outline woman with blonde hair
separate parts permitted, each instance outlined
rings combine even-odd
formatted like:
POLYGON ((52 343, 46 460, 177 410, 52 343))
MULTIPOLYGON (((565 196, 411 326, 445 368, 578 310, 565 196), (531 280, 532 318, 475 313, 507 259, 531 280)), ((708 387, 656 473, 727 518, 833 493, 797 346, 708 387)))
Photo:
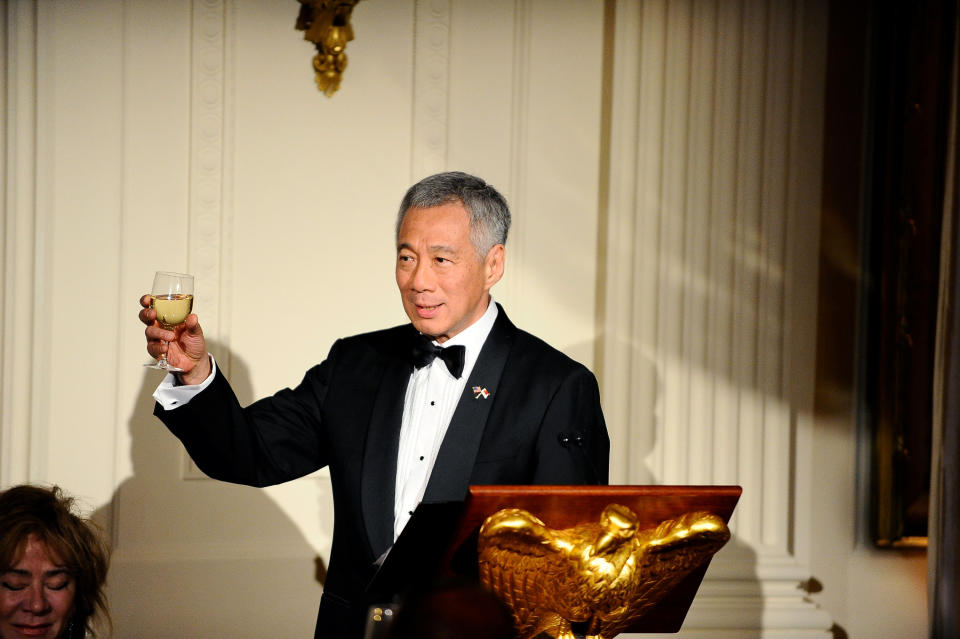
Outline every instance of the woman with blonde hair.
POLYGON ((45 639, 81 639, 95 636, 94 621, 103 620, 107 627, 111 625, 104 591, 110 554, 95 525, 75 513, 74 500, 57 487, 19 485, 0 492, 0 639, 40 638, 45 639))

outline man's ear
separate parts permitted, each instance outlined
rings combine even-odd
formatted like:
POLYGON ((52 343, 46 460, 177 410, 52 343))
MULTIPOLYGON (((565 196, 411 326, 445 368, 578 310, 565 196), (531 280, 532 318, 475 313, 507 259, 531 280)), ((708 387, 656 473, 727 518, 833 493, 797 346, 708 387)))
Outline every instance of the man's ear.
POLYGON ((500 280, 504 272, 505 260, 505 248, 503 244, 497 244, 489 250, 484 261, 484 265, 486 273, 486 282, 488 290, 500 280))

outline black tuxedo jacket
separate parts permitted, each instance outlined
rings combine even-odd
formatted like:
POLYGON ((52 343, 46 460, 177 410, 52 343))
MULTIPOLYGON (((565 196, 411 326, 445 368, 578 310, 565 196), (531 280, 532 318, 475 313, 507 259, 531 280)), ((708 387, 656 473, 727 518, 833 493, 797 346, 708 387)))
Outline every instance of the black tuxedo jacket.
MULTIPOLYGON (((214 479, 254 486, 267 486, 291 480, 327 466, 330 470, 335 514, 331 555, 318 616, 316 637, 362 637, 364 616, 369 603, 364 591, 376 570, 375 561, 393 542, 395 474, 404 397, 411 370, 410 349, 417 332, 410 324, 336 341, 325 361, 309 370, 298 387, 286 390, 242 408, 223 374, 217 374, 211 385, 183 406, 165 412, 158 404, 154 412, 183 443, 198 467, 214 479)), ((607 482, 609 447, 596 380, 590 371, 537 338, 516 328, 501 309, 471 373, 444 439, 425 492, 424 503, 463 500, 470 484, 578 484, 607 482)))

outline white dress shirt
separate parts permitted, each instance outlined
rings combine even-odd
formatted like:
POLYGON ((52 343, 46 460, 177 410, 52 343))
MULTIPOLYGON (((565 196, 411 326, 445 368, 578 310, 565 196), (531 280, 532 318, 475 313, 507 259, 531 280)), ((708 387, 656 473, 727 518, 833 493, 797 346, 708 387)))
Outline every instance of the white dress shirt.
POLYGON ((439 346, 443 348, 458 345, 465 346, 464 368, 459 379, 450 374, 443 360, 437 356, 429 365, 413 371, 405 395, 399 445, 395 491, 395 514, 394 540, 398 536, 422 499, 440 447, 470 373, 498 314, 497 306, 491 298, 488 308, 479 320, 439 346))
POLYGON ((174 373, 168 373, 154 392, 153 397, 161 406, 165 410, 172 410, 190 401, 193 397, 212 383, 217 369, 215 359, 212 355, 208 354, 211 367, 211 374, 199 384, 191 385, 179 385, 174 373))
MULTIPOLYGON (((441 347, 460 345, 465 347, 464 369, 459 380, 450 374, 443 360, 438 357, 429 365, 413 371, 406 390, 399 443, 394 511, 394 540, 398 536, 422 498, 442 442, 468 378, 498 314, 497 306, 491 296, 487 310, 480 319, 441 345, 441 347)), ((215 359, 210 355, 211 373, 202 383, 194 385, 178 385, 175 376, 171 373, 166 376, 154 392, 153 397, 164 410, 173 410, 188 402, 212 382, 217 370, 215 359)))

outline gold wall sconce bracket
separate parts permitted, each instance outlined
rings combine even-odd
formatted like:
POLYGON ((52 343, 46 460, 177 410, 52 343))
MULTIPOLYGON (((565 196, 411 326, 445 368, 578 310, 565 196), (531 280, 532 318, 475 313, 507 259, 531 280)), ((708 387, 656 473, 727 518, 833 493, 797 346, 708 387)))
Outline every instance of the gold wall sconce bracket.
POLYGON ((354 39, 353 29, 350 23, 351 12, 360 0, 299 0, 301 7, 296 23, 296 29, 304 32, 304 39, 314 43, 317 53, 313 59, 316 85, 329 98, 339 89, 343 73, 347 65, 346 46, 349 41, 354 39))

